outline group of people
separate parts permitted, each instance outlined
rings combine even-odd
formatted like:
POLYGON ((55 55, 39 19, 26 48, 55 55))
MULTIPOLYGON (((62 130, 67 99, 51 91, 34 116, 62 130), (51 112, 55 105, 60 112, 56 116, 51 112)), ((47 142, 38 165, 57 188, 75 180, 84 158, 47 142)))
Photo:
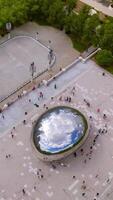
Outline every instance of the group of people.
POLYGON ((89 108, 90 106, 90 104, 85 98, 84 101, 89 108))

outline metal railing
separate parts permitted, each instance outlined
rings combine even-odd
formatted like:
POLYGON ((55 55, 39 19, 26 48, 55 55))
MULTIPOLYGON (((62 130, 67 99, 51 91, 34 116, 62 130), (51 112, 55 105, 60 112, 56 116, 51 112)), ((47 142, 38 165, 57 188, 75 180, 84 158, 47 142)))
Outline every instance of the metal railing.
MULTIPOLYGON (((17 34, 18 35, 14 34, 10 39, 7 39, 5 40, 0 43, 0 47, 2 47, 3 44, 5 44, 10 41, 16 38, 21 37, 28 37, 34 39, 32 40, 36 40, 34 41, 40 44, 40 45, 46 48, 47 48, 48 52, 49 50, 49 48, 39 41, 38 41, 29 34, 25 35, 27 34, 23 35, 17 34)), ((7 95, 4 97, 2 98, 1 96, 0 103, 1 103, 7 99, 11 96, 13 95, 21 89, 25 87, 25 86, 31 82, 31 80, 30 79, 26 81, 22 84, 7 95)), ((33 80, 37 78, 43 74, 48 71, 48 66, 46 69, 41 72, 40 72, 36 75, 33 77, 33 80)), ((56 61, 56 57, 54 53, 52 62, 49 66, 49 68, 52 68, 56 61)))

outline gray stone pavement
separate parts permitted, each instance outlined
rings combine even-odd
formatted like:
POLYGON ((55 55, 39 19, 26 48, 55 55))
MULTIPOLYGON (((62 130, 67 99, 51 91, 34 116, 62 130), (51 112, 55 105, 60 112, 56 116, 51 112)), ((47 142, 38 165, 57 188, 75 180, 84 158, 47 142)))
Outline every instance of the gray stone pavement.
POLYGON ((25 96, 21 99, 20 99, 11 106, 5 111, 3 113, 5 117, 5 119, 2 118, 2 114, 1 113, 0 120, 0 131, 2 135, 2 132, 6 131, 20 122, 25 118, 25 114, 24 113, 26 112, 31 113, 29 112, 33 113, 33 109, 35 114, 39 108, 35 108, 34 104, 42 105, 46 102, 50 100, 51 97, 55 96, 59 93, 63 91, 69 84, 74 79, 79 75, 80 75, 90 68, 91 69, 94 64, 92 61, 88 61, 88 62, 84 64, 80 62, 61 75, 54 81, 52 81, 48 87, 44 86, 42 86, 34 91, 31 92, 25 96), (39 100, 38 99, 40 91, 43 92, 44 96, 44 98, 39 100), (58 85, 57 86, 57 89, 54 89, 54 84, 58 85), (31 101, 29 104, 29 99, 31 99, 31 101))
POLYGON ((31 22, 29 22, 16 29, 11 33, 14 35, 29 35, 35 38, 36 36, 36 32, 38 32, 38 38, 41 43, 47 46, 50 46, 54 51, 57 57, 57 59, 55 65, 56 68, 63 67, 67 66, 68 65, 74 61, 75 59, 79 54, 79 52, 73 48, 73 45, 71 39, 66 35, 64 31, 59 31, 61 30, 48 26, 43 26, 36 24, 38 23, 31 22), (49 41, 50 39, 51 43, 49 45, 49 41))
POLYGON ((90 60, 85 63, 79 63, 63 74, 57 79, 51 82, 48 87, 43 86, 31 92, 16 102, 4 112, 5 120, 0 115, 0 193, 0 200, 95 200, 113 200, 113 123, 113 77, 106 72, 104 77, 102 74, 103 70, 97 67, 93 61, 90 60), (88 138, 82 147, 83 149, 83 154, 78 148, 76 158, 73 154, 62 160, 54 163, 55 169, 51 163, 44 163, 38 159, 32 147, 31 142, 32 121, 36 120, 39 115, 44 111, 43 104, 46 103, 48 107, 60 105, 65 105, 74 107, 84 113, 87 117, 91 126, 88 138), (44 96, 43 100, 38 100, 40 91, 44 92, 44 96), (65 101, 66 96, 71 96, 72 100, 71 103, 65 101), (98 132, 99 128, 107 130, 107 132, 101 133, 98 132), (84 98, 90 103, 90 107, 87 106, 83 100, 84 98), (20 123, 26 118, 27 120, 27 124, 20 123), (36 103, 41 106, 37 108, 32 104, 36 103), (72 94, 73 85, 75 88, 75 95, 72 94), (99 135, 96 140, 95 145, 93 142, 98 133, 99 135), (107 119, 103 119, 104 112, 107 115, 107 119), (54 84, 57 84, 57 89, 54 89, 54 84), (51 96, 54 96, 54 100, 50 100, 51 96), (62 97, 62 101, 58 100, 61 95, 62 97), (28 115, 26 117, 24 112, 27 111, 28 115), (26 193, 23 195, 23 187, 26 193), (11 128, 15 126, 15 131, 11 128), (43 174, 43 179, 39 176, 43 174), (31 102, 27 101, 31 98, 31 102), (89 119, 91 115, 93 119, 89 119), (101 111, 98 112, 98 107, 101 111), (10 154, 10 157, 5 157, 10 154), (14 136, 12 139, 12 133, 14 136))
MULTIPOLYGON (((11 32, 11 37, 19 36, 28 36, 23 38, 17 38, 12 41, 13 40, 6 42, 7 43, 1 45, 0 55, 0 64, 1 62, 0 69, 1 74, 0 83, 0 99, 4 98, 6 96, 11 92, 22 85, 26 81, 30 79, 29 66, 32 61, 34 61, 36 65, 37 73, 42 71, 48 67, 48 54, 47 49, 44 48, 37 42, 28 37, 30 37, 36 38, 36 34, 38 31, 38 41, 45 46, 50 47, 53 49, 56 56, 56 61, 53 67, 54 73, 54 74, 58 72, 60 68, 62 68, 73 62, 79 54, 79 52, 74 49, 73 49, 71 40, 70 39, 64 32, 54 28, 47 26, 41 26, 36 23, 32 22, 29 22, 15 29, 11 32), (51 41, 51 43, 48 42, 51 41), (18 72, 18 77, 17 75, 18 72)), ((2 43, 7 40, 7 35, 2 38, 0 38, 0 43, 2 43)), ((43 76, 47 76, 48 73, 44 73, 43 76)), ((41 75, 40 78, 42 77, 41 75)))
POLYGON ((16 37, 4 43, 0 46, 0 99, 1 99, 9 94, 13 91, 15 90, 27 81, 31 79, 30 65, 33 61, 36 67, 36 71, 35 75, 36 75, 42 72, 46 69, 47 69, 49 65, 48 54, 49 50, 47 48, 31 37, 27 37, 22 36, 24 37, 16 37))
MULTIPOLYGON (((70 76, 74 78, 69 83, 69 77, 67 76, 67 84, 60 89, 55 91, 60 93, 52 100, 48 99, 48 107, 59 105, 64 105, 71 106, 81 111, 89 120, 91 127, 88 138, 84 144, 80 149, 78 149, 75 157, 73 154, 57 162, 49 163, 44 163, 38 159, 31 144, 32 120, 35 120, 45 109, 40 107, 37 111, 33 106, 33 112, 28 114, 27 124, 23 126, 23 123, 18 124, 15 130, 10 130, 7 134, 3 134, 0 140, 0 200, 95 200, 113 200, 113 125, 113 77, 106 72, 105 76, 102 75, 103 70, 97 67, 95 63, 90 60, 81 67, 86 66, 82 73, 79 73, 78 76, 70 76), (65 99, 67 96, 71 96, 71 102, 66 102, 65 99), (107 130, 107 132, 100 133, 97 131, 101 128, 107 130), (91 103, 89 108, 84 101, 84 98, 91 103), (75 92, 73 96, 72 89, 75 86, 75 92), (108 116, 105 120, 103 117, 104 113, 108 116), (61 95, 62 97, 62 101, 58 100, 61 95), (96 111, 99 107, 100 112, 96 111), (10 157, 6 158, 10 153, 10 157), (39 177, 43 174, 43 178, 39 177), (23 195, 23 187, 25 191, 23 195), (61 92, 62 88, 65 90, 61 92), (14 136, 12 139, 12 133, 14 136), (99 136, 95 139, 98 134, 99 136)), ((49 87, 53 90, 54 83, 49 87)), ((34 100, 37 99, 34 92, 34 100)))

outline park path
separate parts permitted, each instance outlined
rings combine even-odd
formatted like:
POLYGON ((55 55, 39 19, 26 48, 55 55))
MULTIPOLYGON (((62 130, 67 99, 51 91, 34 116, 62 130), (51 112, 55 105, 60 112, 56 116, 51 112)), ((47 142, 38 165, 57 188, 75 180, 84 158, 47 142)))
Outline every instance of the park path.
POLYGON ((3 112, 3 114, 5 117, 3 120, 2 115, 1 113, 0 118, 0 133, 2 137, 2 134, 18 124, 25 119, 25 112, 29 113, 28 114, 32 113, 32 116, 36 114, 39 108, 38 109, 35 105, 34 107, 34 103, 38 104, 40 106, 49 101, 51 97, 53 97, 60 93, 69 86, 69 84, 73 81, 80 75, 84 73, 88 70, 92 68, 95 64, 90 59, 88 62, 84 63, 79 62, 71 68, 62 74, 57 78, 50 83, 48 87, 47 87, 43 85, 39 88, 38 88, 33 91, 32 91, 25 96, 24 96, 16 102, 3 112), (44 98, 42 100, 38 100, 39 95, 40 91, 44 94, 44 98), (57 89, 54 88, 55 83, 57 85, 57 89), (31 102, 29 102, 29 99, 31 99, 31 102))

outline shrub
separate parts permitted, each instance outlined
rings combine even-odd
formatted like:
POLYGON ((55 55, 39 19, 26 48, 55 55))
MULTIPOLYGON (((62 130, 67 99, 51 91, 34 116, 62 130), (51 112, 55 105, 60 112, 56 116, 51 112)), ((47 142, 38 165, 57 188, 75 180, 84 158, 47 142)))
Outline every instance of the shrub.
POLYGON ((98 52, 96 56, 96 61, 100 66, 104 67, 108 67, 112 65, 113 63, 113 56, 111 52, 111 51, 106 50, 102 50, 98 52))

